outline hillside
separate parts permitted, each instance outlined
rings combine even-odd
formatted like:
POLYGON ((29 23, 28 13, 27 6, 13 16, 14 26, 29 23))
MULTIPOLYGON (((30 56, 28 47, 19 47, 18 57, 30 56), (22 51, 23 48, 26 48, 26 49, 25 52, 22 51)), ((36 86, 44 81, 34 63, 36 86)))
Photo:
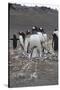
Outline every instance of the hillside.
POLYGON ((45 6, 39 7, 38 6, 32 7, 22 6, 19 4, 10 4, 10 35, 14 35, 12 34, 22 30, 25 31, 28 29, 30 29, 31 30, 33 25, 35 25, 39 27, 41 27, 42 26, 48 34, 51 34, 54 29, 57 28, 58 28, 58 11, 50 8, 51 7, 43 7, 45 6))

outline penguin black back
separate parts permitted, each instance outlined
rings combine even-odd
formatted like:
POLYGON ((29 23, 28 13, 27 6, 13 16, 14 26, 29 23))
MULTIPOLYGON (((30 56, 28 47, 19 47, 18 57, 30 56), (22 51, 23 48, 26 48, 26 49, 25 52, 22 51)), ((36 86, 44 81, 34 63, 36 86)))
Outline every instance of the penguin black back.
POLYGON ((13 36, 13 48, 15 49, 17 46, 17 39, 15 33, 13 36))

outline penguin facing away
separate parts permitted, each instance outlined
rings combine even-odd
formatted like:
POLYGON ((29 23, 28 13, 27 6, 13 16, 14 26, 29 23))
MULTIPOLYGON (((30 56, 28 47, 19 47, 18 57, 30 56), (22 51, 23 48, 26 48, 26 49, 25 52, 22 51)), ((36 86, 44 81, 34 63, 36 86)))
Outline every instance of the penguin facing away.
POLYGON ((17 40, 20 40, 15 36, 17 35, 13 34, 13 38, 9 39, 12 40, 13 40, 13 49, 16 49, 17 45, 17 40))

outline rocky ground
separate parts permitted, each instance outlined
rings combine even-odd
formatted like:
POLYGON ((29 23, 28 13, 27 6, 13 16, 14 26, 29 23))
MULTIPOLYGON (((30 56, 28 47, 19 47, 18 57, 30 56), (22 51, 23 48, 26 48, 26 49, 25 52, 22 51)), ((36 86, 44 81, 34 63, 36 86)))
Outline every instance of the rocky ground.
POLYGON ((16 50, 10 49, 10 59, 9 63, 10 69, 10 87, 18 87, 33 86, 48 85, 54 85, 58 84, 58 59, 57 52, 53 53, 55 54, 49 53, 47 53, 45 58, 44 54, 43 57, 39 58, 37 58, 29 59, 20 52, 18 48, 16 50))

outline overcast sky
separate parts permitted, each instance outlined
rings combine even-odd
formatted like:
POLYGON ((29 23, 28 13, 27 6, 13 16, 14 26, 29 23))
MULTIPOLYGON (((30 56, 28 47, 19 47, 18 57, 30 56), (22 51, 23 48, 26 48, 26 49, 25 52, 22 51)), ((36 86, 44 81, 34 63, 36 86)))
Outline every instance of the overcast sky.
POLYGON ((9 0, 12 2, 23 5, 30 6, 45 6, 50 7, 54 9, 59 9, 59 5, 58 0, 9 0))

